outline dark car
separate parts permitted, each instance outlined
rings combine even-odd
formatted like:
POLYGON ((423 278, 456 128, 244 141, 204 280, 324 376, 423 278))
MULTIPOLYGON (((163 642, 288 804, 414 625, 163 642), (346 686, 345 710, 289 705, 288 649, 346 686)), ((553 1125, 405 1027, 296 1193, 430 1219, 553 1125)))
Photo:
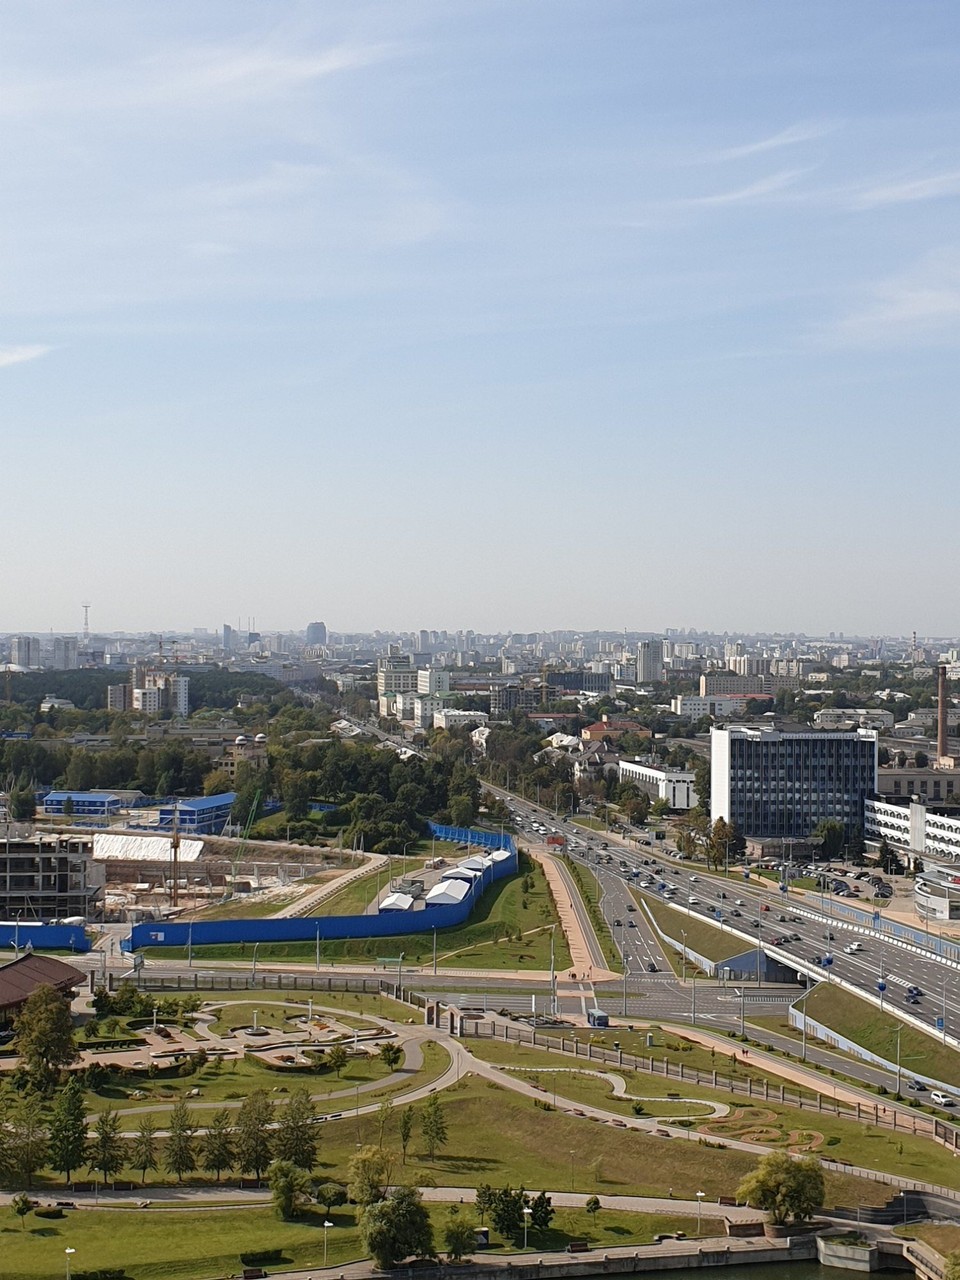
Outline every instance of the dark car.
POLYGON ((741 917, 742 913, 738 909, 734 909, 731 913, 732 916, 737 917, 741 917))
POLYGON ((654 961, 648 961, 646 966, 647 972, 654 973, 658 972, 658 968, 654 961))
POLYGON ((910 1080, 907 1084, 907 1090, 914 1092, 926 1092, 927 1087, 923 1082, 916 1080, 910 1080))
POLYGON ((832 931, 828 931, 822 934, 822 936, 825 940, 832 941, 836 938, 832 931))

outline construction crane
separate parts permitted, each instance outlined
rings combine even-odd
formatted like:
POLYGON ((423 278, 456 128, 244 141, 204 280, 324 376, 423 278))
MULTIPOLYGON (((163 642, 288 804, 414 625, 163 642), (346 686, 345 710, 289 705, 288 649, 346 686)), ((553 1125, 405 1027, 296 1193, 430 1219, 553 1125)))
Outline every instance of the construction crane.
POLYGON ((251 830, 258 811, 262 792, 259 788, 254 796, 240 840, 232 860, 231 896, 235 895, 235 887, 239 865, 248 844, 251 830))

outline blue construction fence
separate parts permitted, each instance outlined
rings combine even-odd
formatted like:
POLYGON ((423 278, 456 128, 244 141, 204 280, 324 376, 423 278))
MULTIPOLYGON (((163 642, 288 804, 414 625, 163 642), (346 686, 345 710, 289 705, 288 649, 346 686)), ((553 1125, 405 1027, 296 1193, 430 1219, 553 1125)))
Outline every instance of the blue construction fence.
POLYGON ((85 953, 91 949, 91 943, 83 927, 79 925, 48 924, 21 921, 17 922, 0 922, 0 946, 5 952, 7 948, 17 948, 22 951, 28 944, 36 951, 61 950, 85 953))
POLYGON ((429 906, 403 911, 344 916, 264 918, 184 922, 144 922, 133 926, 130 936, 122 944, 124 951, 131 952, 147 947, 176 947, 268 942, 300 942, 396 936, 457 927, 466 922, 484 892, 494 883, 518 871, 517 847, 511 837, 430 823, 432 833, 436 838, 483 846, 488 849, 505 849, 513 856, 486 867, 470 885, 470 891, 460 903, 429 906))

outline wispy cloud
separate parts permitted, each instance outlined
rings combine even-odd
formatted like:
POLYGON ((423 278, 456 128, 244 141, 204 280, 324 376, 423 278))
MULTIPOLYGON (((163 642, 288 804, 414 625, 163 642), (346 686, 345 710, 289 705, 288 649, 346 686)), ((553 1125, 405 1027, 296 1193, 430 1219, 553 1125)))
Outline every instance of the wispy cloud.
POLYGON ((851 197, 850 204, 852 208, 867 209, 943 198, 960 195, 960 170, 950 171, 921 178, 875 186, 859 191, 851 197))
POLYGON ((739 159, 818 139, 832 132, 837 128, 837 124, 829 121, 820 122, 801 122, 766 137, 753 142, 719 150, 708 155, 704 159, 715 162, 721 162, 739 159))
POLYGON ((0 368, 16 365, 37 359, 49 353, 53 348, 47 345, 35 344, 30 345, 26 344, 16 346, 0 347, 0 368))
POLYGON ((397 55, 400 46, 389 42, 343 43, 314 51, 226 44, 167 49, 161 54, 78 75, 51 79, 8 79, 0 103, 0 114, 40 116, 51 113, 131 109, 139 107, 194 109, 198 103, 227 103, 270 98, 289 90, 333 75, 371 67, 397 55))
POLYGON ((791 169, 780 171, 733 190, 706 195, 687 198, 677 202, 686 207, 704 207, 754 203, 763 201, 793 186, 809 170, 801 169, 791 169))
POLYGON ((929 256, 908 272, 881 282, 874 287, 871 297, 859 307, 840 319, 827 336, 835 345, 888 347, 926 342, 955 344, 960 342, 960 251, 950 249, 929 256))

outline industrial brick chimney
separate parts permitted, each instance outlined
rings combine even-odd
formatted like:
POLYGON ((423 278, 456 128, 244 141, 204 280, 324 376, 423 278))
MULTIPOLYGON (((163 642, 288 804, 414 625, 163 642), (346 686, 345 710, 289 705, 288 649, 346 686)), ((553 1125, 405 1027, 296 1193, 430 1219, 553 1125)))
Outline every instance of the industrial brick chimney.
POLYGON ((938 668, 938 701, 937 724, 937 752, 939 760, 943 761, 947 756, 947 710, 948 706, 947 685, 947 667, 942 663, 938 668))

